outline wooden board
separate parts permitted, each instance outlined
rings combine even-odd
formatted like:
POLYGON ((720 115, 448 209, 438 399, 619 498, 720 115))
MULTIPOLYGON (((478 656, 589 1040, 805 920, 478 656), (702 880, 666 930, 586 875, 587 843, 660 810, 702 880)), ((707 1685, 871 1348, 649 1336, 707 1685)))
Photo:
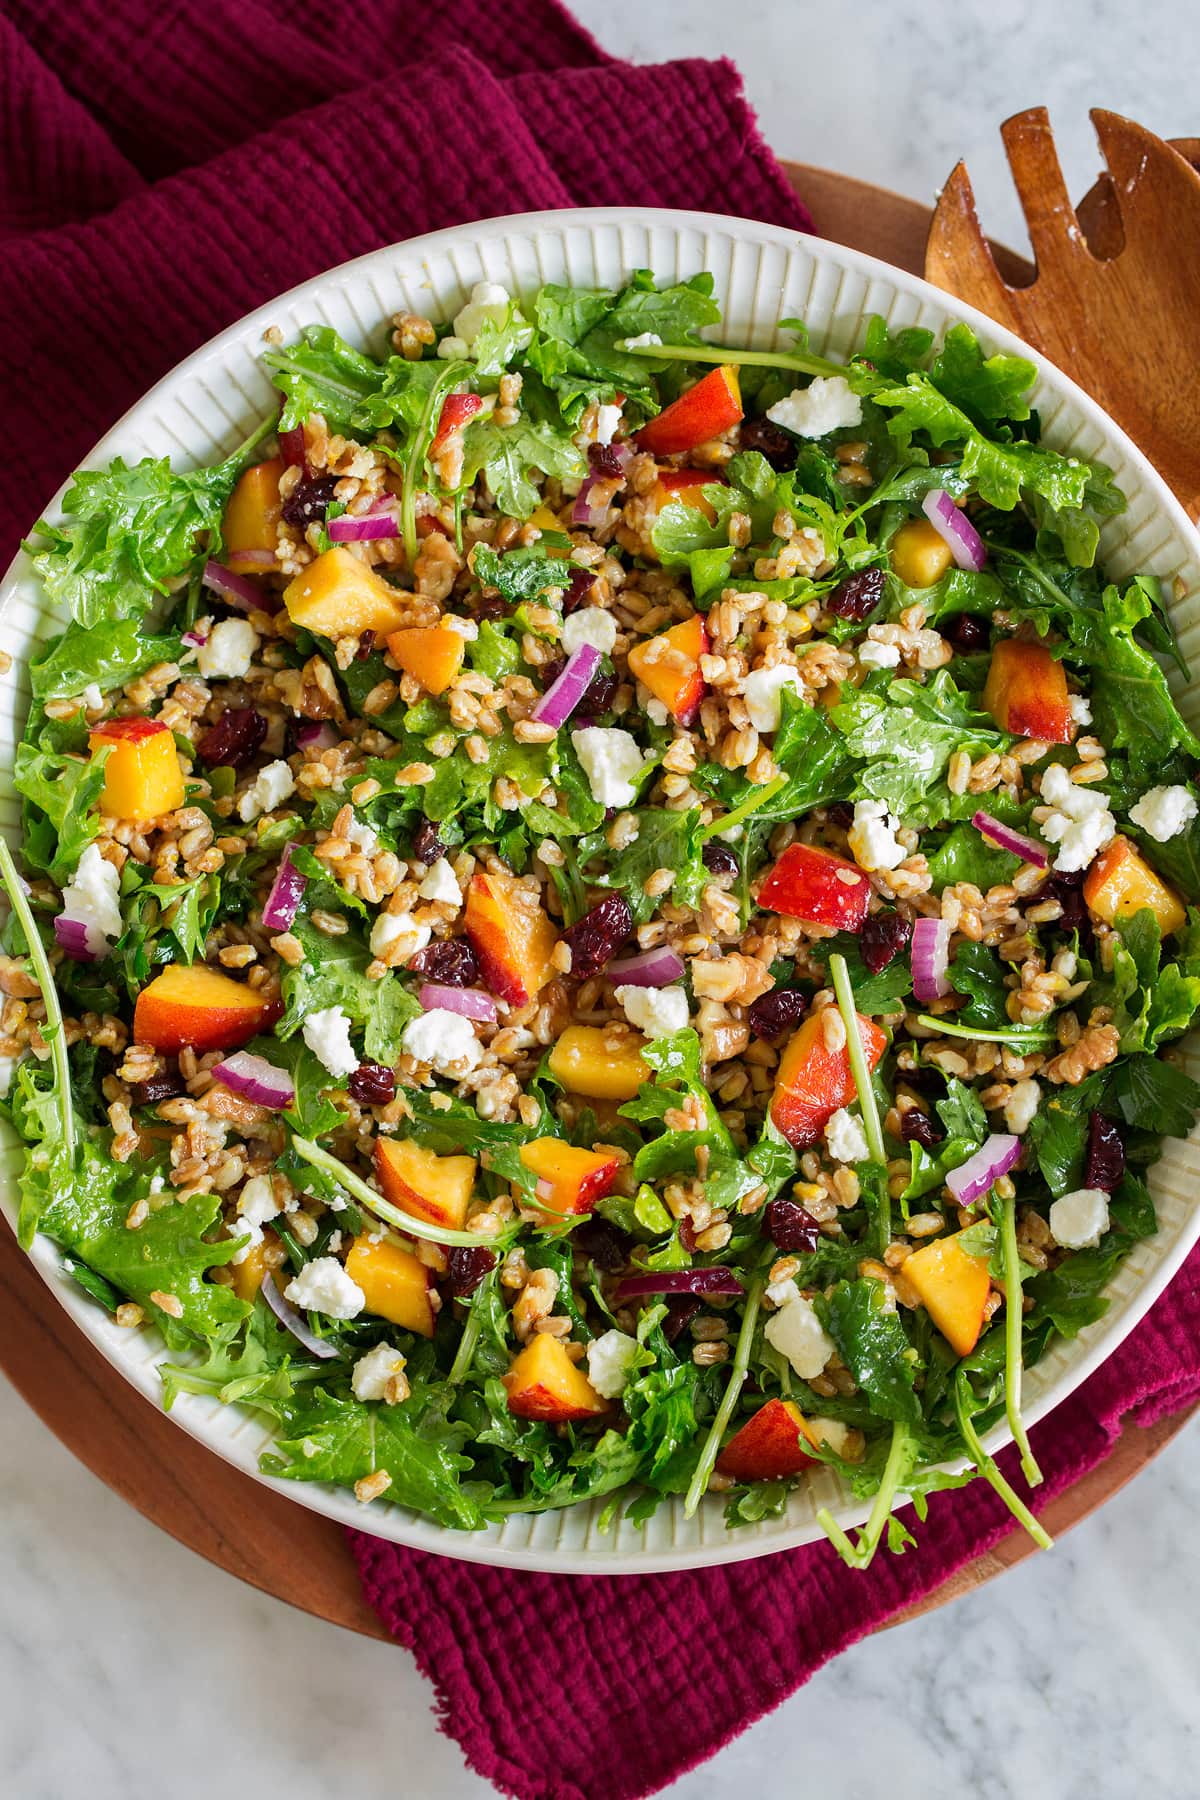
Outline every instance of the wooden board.
MULTIPOLYGON (((252 1480, 204 1448, 128 1385, 69 1320, 0 1221, 0 1367, 43 1421, 96 1476, 171 1536, 230 1573, 315 1616, 383 1640, 388 1634, 363 1599, 342 1528, 252 1480)), ((818 233, 917 273, 922 268, 930 210, 913 201, 823 170, 784 165, 812 211, 818 233)), ((1109 1459, 1044 1510, 1045 1526, 1057 1537, 1088 1515, 1143 1468, 1182 1427, 1190 1412, 1145 1431, 1129 1430, 1109 1459)), ((1031 1541, 1018 1530, 911 1610, 916 1615, 973 1588, 1033 1553, 1031 1541)), ((1022 260, 1001 250, 1001 267, 1019 280, 1022 260)))

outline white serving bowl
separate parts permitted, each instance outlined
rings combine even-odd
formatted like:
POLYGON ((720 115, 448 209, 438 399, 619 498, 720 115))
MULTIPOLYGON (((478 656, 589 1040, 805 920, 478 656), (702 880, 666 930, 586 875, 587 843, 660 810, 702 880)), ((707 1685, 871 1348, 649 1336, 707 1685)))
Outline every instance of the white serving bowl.
MULTIPOLYGON (((712 271, 725 322, 712 336, 736 345, 783 346, 778 319, 799 316, 808 322, 813 350, 841 358, 859 344, 868 316, 879 313, 891 326, 922 325, 938 332, 966 318, 989 349, 1035 355, 1010 333, 917 278, 849 249, 768 225, 685 211, 590 209, 525 215, 458 227, 379 250, 296 287, 225 331, 158 383, 97 445, 87 464, 169 454, 179 467, 211 463, 230 451, 274 406, 277 395, 257 363, 265 329, 277 325, 288 339, 307 323, 328 323, 358 345, 383 350, 389 314, 406 309, 438 320, 452 317, 478 279, 494 280, 521 295, 548 281, 615 287, 634 269, 650 268, 661 282, 712 271)), ((645 1573, 734 1561, 795 1547, 822 1536, 815 1514, 823 1504, 848 1528, 868 1512, 825 1467, 790 1497, 784 1516, 730 1532, 714 1499, 687 1521, 680 1500, 664 1503, 644 1528, 621 1522, 601 1535, 598 1504, 512 1518, 481 1533, 457 1533, 380 1502, 364 1509, 349 1493, 311 1483, 270 1481, 268 1485, 332 1519, 426 1551, 524 1569, 601 1574, 645 1573)), ((1049 444, 1111 465, 1129 508, 1103 525, 1100 558, 1118 580, 1145 569, 1162 578, 1186 656, 1200 655, 1200 541, 1171 492, 1127 436, 1067 377, 1034 355, 1040 371, 1034 397, 1049 444)), ((1052 1349, 1025 1377, 1026 1415, 1030 1423, 1046 1415, 1113 1352, 1162 1291, 1200 1235, 1200 1143, 1172 1142, 1150 1180, 1160 1219, 1158 1235, 1135 1246, 1111 1285, 1105 1318, 1052 1349)), ((15 659, 0 711, 0 825, 16 849, 20 816, 9 773, 30 697, 24 664, 41 640, 66 622, 46 600, 23 553, 0 585, 0 641, 15 659)), ((39 1237, 32 1252, 36 1267, 70 1318, 137 1390, 158 1403, 163 1343, 154 1330, 122 1331, 61 1272, 56 1247, 39 1237)), ((273 1435, 259 1416, 205 1397, 183 1395, 171 1417, 215 1453, 259 1480, 258 1459, 273 1435)), ((0 1206, 15 1221, 16 1139, 4 1128, 0 1206)), ((1200 1054, 1185 1050, 1183 1064, 1200 1077, 1200 1054)), ((1200 697, 1183 700, 1194 724, 1200 720, 1200 697)), ((993 1450, 1010 1441, 1000 1426, 987 1441, 993 1450)))

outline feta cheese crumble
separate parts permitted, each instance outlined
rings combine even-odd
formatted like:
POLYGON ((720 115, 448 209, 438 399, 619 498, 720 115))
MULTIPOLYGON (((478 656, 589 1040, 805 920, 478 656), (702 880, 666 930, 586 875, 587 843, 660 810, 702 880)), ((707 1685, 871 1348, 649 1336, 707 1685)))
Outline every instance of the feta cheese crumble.
POLYGON ((838 429, 860 425, 863 417, 861 400, 852 390, 844 376, 817 377, 805 388, 794 389, 767 411, 767 418, 798 436, 819 439, 838 429))
POLYGON ((604 1399, 616 1399, 624 1391, 639 1353, 637 1339, 615 1328, 606 1331, 591 1341, 587 1348, 588 1378, 598 1394, 604 1399))
POLYGON ((102 709, 104 704, 104 695, 97 682, 91 682, 83 691, 80 697, 88 711, 98 711, 102 709))
POLYGON ((356 817, 352 817, 344 832, 345 838, 355 847, 362 851, 364 855, 373 856, 380 851, 380 841, 376 832, 368 823, 356 817))
MULTIPOLYGON (((511 303, 511 296, 503 286, 485 281, 474 284, 469 301, 453 318, 454 336, 465 345, 468 353, 474 350, 477 339, 485 324, 503 325, 506 321, 511 303)), ((524 335, 527 344, 532 334, 529 329, 524 335)))
POLYGON ((313 1012, 305 1020, 302 1027, 304 1041, 335 1080, 347 1077, 359 1066, 359 1059, 350 1042, 350 1021, 342 1008, 334 1006, 313 1012))
POLYGON ((1061 1248, 1074 1250, 1095 1247, 1109 1227, 1108 1193, 1097 1188, 1080 1188, 1052 1202, 1048 1216, 1049 1228, 1056 1242, 1061 1248))
POLYGON ((864 1129, 859 1117, 845 1108, 840 1108, 831 1116, 825 1127, 825 1140, 830 1156, 836 1161, 844 1164, 859 1163, 869 1159, 869 1148, 864 1129))
POLYGON ((891 643, 879 642, 869 637, 857 646, 857 658, 861 666, 872 669, 897 667, 900 661, 900 651, 898 645, 891 643))
POLYGON ((1081 727, 1089 725, 1093 722, 1093 718, 1090 700, 1082 694, 1071 694, 1068 699, 1070 715, 1074 723, 1081 727))
POLYGON ((334 1257, 324 1256, 308 1262, 288 1284, 284 1291, 284 1298, 298 1308, 322 1313, 331 1318, 348 1320, 357 1316, 365 1307, 365 1294, 334 1257))
POLYGON ((252 822, 266 812, 274 810, 295 793, 295 784, 288 763, 281 759, 268 764, 259 773, 251 787, 242 795, 238 805, 239 815, 244 822, 252 822))
POLYGON ((462 891, 449 860, 442 855, 433 863, 421 882, 418 891, 419 897, 425 900, 450 905, 458 909, 462 904, 462 891))
POLYGON ((627 350, 656 347, 662 345, 662 339, 658 334, 648 331, 635 336, 624 339, 618 347, 627 350))
POLYGON ((84 850, 70 883, 63 891, 62 917, 85 926, 87 947, 92 956, 102 957, 109 947, 108 940, 119 939, 124 929, 119 902, 120 872, 103 857, 97 845, 91 842, 84 850))
POLYGON ((393 1377, 402 1374, 406 1366, 406 1357, 399 1349, 386 1343, 380 1343, 356 1361, 352 1371, 351 1384, 355 1398, 363 1402, 382 1401, 386 1398, 388 1385, 393 1377))
MULTIPOLYGON (((372 955, 380 959, 388 959, 392 966, 407 962, 430 942, 431 932, 429 925, 418 924, 409 911, 398 913, 379 913, 372 927, 369 944, 372 955)), ((461 899, 456 883, 456 898, 461 899)))
POLYGON ((849 847, 859 867, 868 872, 895 868, 905 859, 907 852, 896 836, 900 821, 888 812, 885 801, 864 800, 855 803, 853 822, 848 834, 849 847))
POLYGON ((1041 833, 1048 842, 1060 847, 1053 866, 1059 872, 1077 872, 1089 867, 1095 857, 1115 836, 1116 824, 1104 794, 1086 786, 1076 786, 1061 763, 1047 767, 1041 783, 1041 801, 1052 810, 1040 824, 1041 833))
POLYGON ((419 1063, 427 1063, 435 1072, 460 1077, 477 1067, 482 1053, 470 1020, 461 1015, 442 1008, 434 1008, 408 1023, 402 1041, 404 1050, 419 1063))
POLYGON ((1009 1132, 1017 1137, 1026 1132, 1038 1110, 1040 1102, 1040 1090, 1038 1082, 1031 1078, 1024 1078, 1015 1083, 1005 1104, 1004 1111, 1005 1121, 1009 1132))
POLYGON ((775 1313, 767 1320, 764 1330, 765 1339, 789 1362, 799 1379, 810 1381, 822 1373, 835 1349, 834 1343, 821 1325, 812 1302, 800 1295, 794 1283, 789 1283, 790 1291, 775 1313))
POLYGON ((588 781, 593 798, 598 804, 620 808, 633 804, 637 791, 635 782, 643 767, 642 753, 632 735, 626 730, 593 726, 571 732, 572 742, 588 781))
POLYGON ((781 696, 785 689, 803 698, 804 688, 799 671, 794 665, 783 663, 770 667, 751 671, 745 678, 743 685, 743 696, 752 726, 759 732, 773 732, 779 728, 782 708, 781 696))
POLYGON ((670 1035, 687 1027, 689 1018, 687 995, 682 986, 662 988, 640 987, 626 984, 615 988, 615 995, 629 1022, 651 1039, 670 1035))
POLYGON ((206 641, 197 648, 197 668, 205 680, 241 678, 247 675, 260 642, 258 635, 248 621, 241 619, 224 619, 210 628, 206 641))
POLYGON ((566 654, 572 654, 584 645, 591 645, 604 655, 610 655, 616 643, 617 627, 615 617, 603 607, 592 605, 580 608, 566 618, 562 626, 561 643, 566 654))
POLYGON ((260 1226, 278 1216, 280 1209, 276 1199, 272 1180, 266 1176, 255 1176, 245 1183, 238 1201, 239 1214, 248 1222, 260 1226))
POLYGON ((1166 842, 1180 833, 1197 815, 1199 809, 1196 797, 1188 787, 1179 784, 1167 786, 1157 786, 1147 791, 1129 811, 1130 820, 1157 842, 1166 842))

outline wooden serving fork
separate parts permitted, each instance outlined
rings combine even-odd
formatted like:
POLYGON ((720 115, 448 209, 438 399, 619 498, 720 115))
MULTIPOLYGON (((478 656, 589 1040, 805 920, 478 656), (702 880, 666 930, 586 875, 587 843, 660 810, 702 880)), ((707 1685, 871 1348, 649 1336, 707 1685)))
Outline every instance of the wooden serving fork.
MULTIPOLYGON (((1166 142, 1133 122, 1098 108, 1091 115, 1108 168, 1076 211, 1068 196, 1046 109, 1038 107, 1016 115, 1002 126, 1002 136, 1037 262, 1027 285, 1016 285, 1002 275, 981 228, 965 164, 956 165, 938 201, 926 246, 925 278, 1011 328, 1078 381, 1120 423, 1158 469, 1194 520, 1200 519, 1200 173, 1189 158, 1200 161, 1200 140, 1166 142)), ((1013 259, 1005 259, 1006 274, 1014 275, 1013 259)))

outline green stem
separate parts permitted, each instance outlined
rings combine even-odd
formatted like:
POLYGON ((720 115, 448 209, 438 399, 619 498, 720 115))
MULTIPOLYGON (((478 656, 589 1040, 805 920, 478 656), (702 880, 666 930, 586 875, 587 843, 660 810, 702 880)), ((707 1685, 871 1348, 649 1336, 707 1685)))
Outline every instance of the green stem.
POLYGON ((332 1155, 313 1142, 294 1134, 290 1142, 297 1153, 312 1166, 329 1175, 368 1211, 404 1235, 448 1246, 499 1247, 510 1243, 520 1227, 511 1227, 509 1231, 486 1239, 475 1233, 451 1230, 412 1216, 393 1206, 364 1180, 332 1155))
POLYGON ((46 1013, 46 1024, 42 1034, 50 1046, 56 1084, 58 1090, 64 1140, 73 1156, 77 1142, 67 1045, 64 1032, 61 1007, 46 951, 7 842, 0 836, 0 874, 11 905, 25 936, 29 958, 41 991, 46 1013))
POLYGON ((816 1517, 844 1561, 853 1568, 866 1569, 872 1561, 892 1512, 895 1496, 907 1471, 911 1455, 911 1431, 905 1423, 897 1421, 894 1426, 891 1446, 875 1499, 868 1519, 853 1543, 826 1508, 820 1509, 816 1517))
POLYGON ((694 1515, 706 1490, 720 1449, 723 1436, 738 1399, 748 1371, 753 1335, 765 1284, 760 1277, 749 1288, 728 1382, 704 1444, 685 1499, 685 1518, 694 1515))
POLYGON ((886 1154, 877 1102, 863 1049, 853 991, 844 957, 834 953, 829 960, 829 969, 847 1036, 847 1051, 858 1094, 869 1151, 873 1161, 886 1165, 886 1154))
POLYGON ((477 1309, 473 1304, 463 1326, 462 1333, 453 1363, 449 1372, 448 1380, 451 1385, 457 1385, 467 1378, 473 1360, 481 1329, 480 1317, 477 1309))
POLYGON ((1052 1549, 1053 1540, 1008 1483, 993 1459, 985 1450, 974 1427, 969 1407, 970 1390, 965 1371, 960 1368, 955 1385, 955 1411, 965 1447, 978 1472, 994 1489, 1014 1516, 1041 1549, 1052 1549))
POLYGON ((1016 1203, 1014 1197, 1000 1202, 1000 1239, 1004 1274, 1006 1350, 1005 1404, 1006 1414, 1013 1438, 1019 1449, 1023 1474, 1031 1487, 1039 1484, 1043 1477, 1032 1451, 1021 1412, 1023 1314, 1021 1282, 1016 1232, 1016 1203))
POLYGON ((440 416, 442 402, 451 389, 470 376, 472 367, 462 362, 448 362, 443 371, 432 383, 411 444, 402 466, 401 522, 409 573, 415 565, 418 548, 415 506, 421 469, 440 416))
POLYGON ((731 812, 713 821, 703 829, 700 835, 702 842, 736 828, 775 797, 786 786, 788 777, 784 773, 780 773, 740 804, 731 812))
POLYGON ((615 346, 620 354, 655 360, 767 367, 818 375, 847 377, 851 372, 847 366, 806 352, 789 353, 741 349, 705 343, 693 345, 615 346))
POLYGON ((976 1040, 1008 1044, 1029 1050, 1048 1048, 1057 1043, 1056 1033, 1040 1028, 1027 1028, 1015 1026, 1010 1030, 992 1030, 960 1025, 947 1018, 921 1014, 917 1021, 920 1025, 941 1035, 976 1040))

